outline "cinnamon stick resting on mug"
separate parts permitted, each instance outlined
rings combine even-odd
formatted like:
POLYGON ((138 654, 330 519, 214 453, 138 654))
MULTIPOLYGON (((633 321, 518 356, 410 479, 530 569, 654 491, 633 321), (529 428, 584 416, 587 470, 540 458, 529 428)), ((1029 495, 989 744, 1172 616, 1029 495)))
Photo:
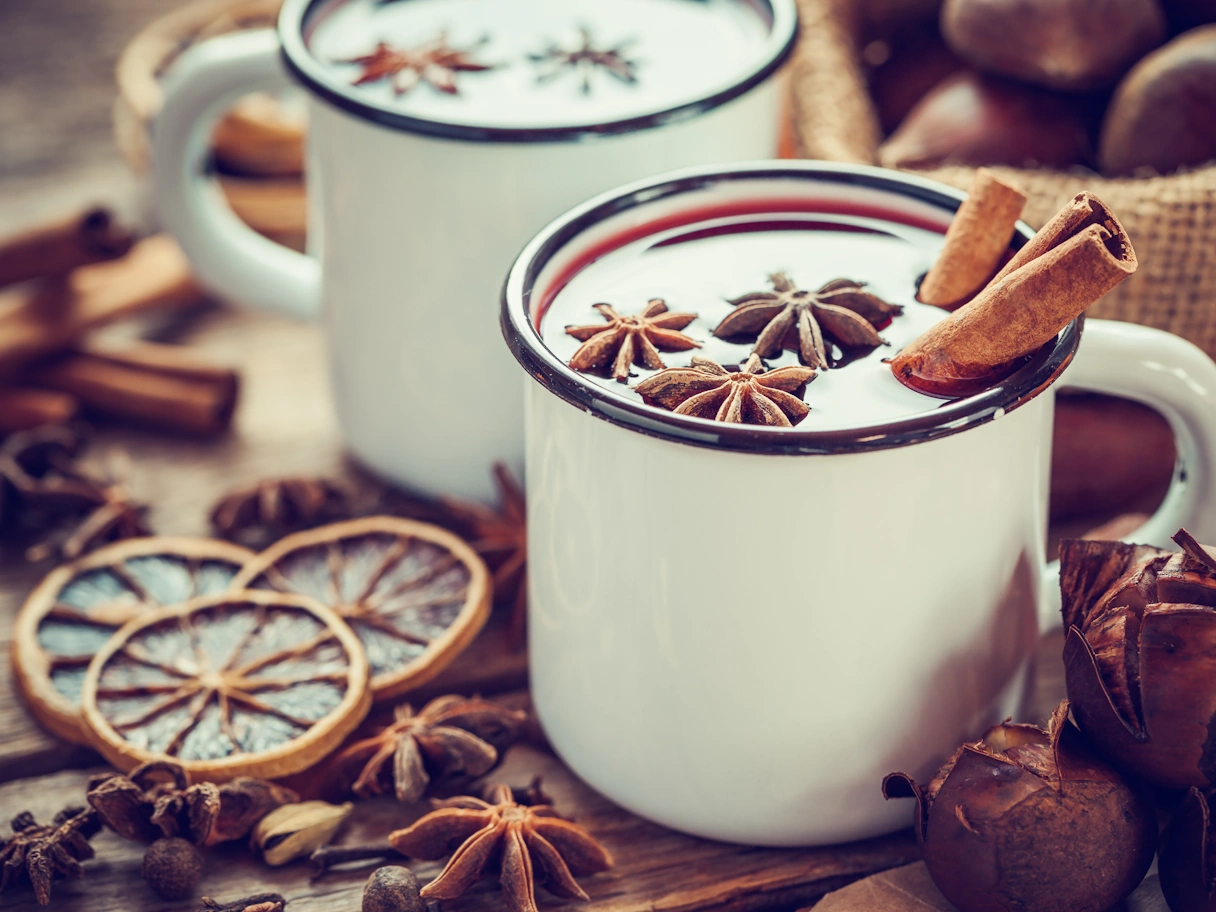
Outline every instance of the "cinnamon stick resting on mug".
POLYGON ((93 208, 80 215, 45 224, 0 241, 0 287, 33 279, 64 275, 81 266, 118 258, 127 254, 134 242, 133 234, 126 228, 116 223, 109 211, 103 208, 93 208))
POLYGON ((1028 242, 974 299, 929 329, 890 360, 892 371, 902 383, 920 392, 949 398, 970 395, 999 381, 1050 340, 1098 299, 1136 271, 1137 260, 1126 232, 1111 211, 1092 194, 1082 191, 1028 242))

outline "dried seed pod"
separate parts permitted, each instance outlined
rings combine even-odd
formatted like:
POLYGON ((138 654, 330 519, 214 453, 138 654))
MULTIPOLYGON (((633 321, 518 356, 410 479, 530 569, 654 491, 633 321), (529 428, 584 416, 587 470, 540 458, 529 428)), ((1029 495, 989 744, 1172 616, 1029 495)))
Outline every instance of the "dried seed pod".
POLYGON ((1125 897, 1140 883, 1153 858, 1157 821, 1152 803, 1091 752, 1082 736, 1068 720, 1069 704, 1064 701, 1054 712, 1046 731, 1033 726, 1006 723, 992 727, 981 741, 962 746, 924 787, 902 772, 891 774, 882 782, 885 797, 913 797, 917 799, 916 831, 925 851, 925 862, 938 889, 962 912, 1101 912, 1125 897))
POLYGON ((1216 859, 1209 856, 1216 842, 1213 831, 1208 794, 1192 787, 1161 835, 1158 858, 1158 866, 1161 889, 1172 912, 1216 912, 1216 859))
POLYGON ((327 844, 350 815, 353 807, 351 803, 336 805, 321 801, 305 801, 280 807, 266 815, 253 830, 251 845, 259 851, 267 865, 279 866, 310 855, 317 849, 327 844))
POLYGON ((426 906, 420 895, 420 887, 417 879, 410 869, 400 865, 389 865, 377 869, 370 876, 364 889, 362 901, 362 912, 425 912, 426 906))
POLYGON ((1108 761, 1155 784, 1176 788, 1216 786, 1216 745, 1207 733, 1216 720, 1216 682, 1211 673, 1210 657, 1216 650, 1216 559, 1182 530, 1174 538, 1185 550, 1180 554, 1117 542, 1065 541, 1060 548, 1064 627, 1068 631, 1064 651, 1066 686, 1076 722, 1108 761))
POLYGON ((244 838, 267 814, 281 806, 298 802, 300 796, 290 789, 265 780, 247 777, 240 777, 219 786, 220 803, 217 817, 205 844, 211 845, 226 841, 244 838))
POLYGON ((149 847, 144 856, 141 871, 143 878, 159 896, 167 900, 181 900, 192 896, 201 874, 203 865, 203 855, 194 843, 179 837, 157 839, 149 847))

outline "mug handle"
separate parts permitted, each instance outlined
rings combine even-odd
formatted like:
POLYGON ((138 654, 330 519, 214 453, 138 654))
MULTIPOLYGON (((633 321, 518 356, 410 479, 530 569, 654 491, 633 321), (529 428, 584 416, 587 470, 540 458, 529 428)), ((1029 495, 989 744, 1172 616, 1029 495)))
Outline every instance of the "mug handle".
POLYGON ((202 284, 226 298, 299 317, 314 318, 320 309, 320 268, 317 260, 269 240, 244 224, 226 204, 216 182, 206 174, 210 137, 221 116, 238 97, 257 90, 280 90, 293 84, 283 63, 276 31, 267 29, 230 34, 201 42, 180 57, 166 79, 163 105, 152 125, 156 200, 162 225, 181 244, 202 284))
MULTIPOLYGON (((1087 319, 1078 353, 1058 385, 1114 395, 1141 402, 1161 413, 1173 430, 1178 455, 1173 482, 1155 515, 1124 540, 1166 548, 1175 547, 1169 536, 1184 526, 1201 541, 1216 541, 1216 490, 1213 485, 1216 450, 1216 364, 1197 346, 1168 332, 1124 322, 1087 319)), ((1040 605, 1040 629, 1045 632, 1062 627, 1058 560, 1048 563, 1040 605)))

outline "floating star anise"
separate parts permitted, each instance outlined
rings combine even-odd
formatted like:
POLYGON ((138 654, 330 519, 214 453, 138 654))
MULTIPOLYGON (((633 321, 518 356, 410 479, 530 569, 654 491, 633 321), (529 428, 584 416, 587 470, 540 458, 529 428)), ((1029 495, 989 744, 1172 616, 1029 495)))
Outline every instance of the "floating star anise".
POLYGON ((339 484, 322 477, 285 477, 267 479, 228 493, 211 510, 211 523, 217 534, 226 539, 263 547, 291 533, 341 519, 352 518, 351 494, 339 484))
POLYGON ((815 292, 798 289, 784 273, 776 273, 770 276, 774 291, 751 293, 730 301, 737 309, 723 319, 713 333, 720 338, 757 334, 753 352, 765 358, 773 357, 785 348, 797 351, 803 363, 812 368, 828 367, 824 333, 843 348, 874 347, 887 344, 875 329, 890 322, 891 318, 902 313, 902 306, 890 304, 863 290, 863 284, 842 278, 828 283, 815 292))
POLYGON ((690 367, 665 369, 632 387, 648 402, 679 414, 731 423, 790 427, 805 418, 810 409, 794 392, 816 376, 815 369, 792 365, 764 372, 759 354, 752 354, 739 371, 729 371, 708 358, 694 356, 690 367))
POLYGON ((551 893, 563 898, 589 900, 588 896, 574 879, 574 875, 588 875, 608 869, 613 864, 609 853, 581 827, 561 818, 550 805, 527 806, 516 803, 509 786, 496 786, 489 802, 467 796, 434 803, 437 809, 408 828, 391 833, 389 840, 393 847, 406 856, 424 859, 439 859, 459 843, 442 873, 420 891, 423 898, 445 900, 458 898, 480 879, 486 866, 497 863, 507 906, 513 912, 537 912, 534 880, 540 880, 551 893))
POLYGON ((475 62, 470 55, 489 39, 484 38, 475 45, 465 49, 454 49, 448 43, 446 33, 441 33, 437 38, 410 49, 396 48, 384 42, 379 42, 371 53, 337 62, 361 65, 363 71, 354 81, 353 85, 362 85, 391 78, 395 94, 399 96, 408 92, 421 82, 426 82, 436 90, 449 94, 458 94, 455 73, 460 72, 477 72, 492 69, 493 65, 475 62))
POLYGON ((572 72, 582 77, 581 91, 585 94, 590 94, 592 73, 599 67, 605 70, 617 79, 627 84, 635 84, 637 80, 635 69, 637 62, 624 57, 624 51, 632 42, 632 38, 607 49, 596 49, 589 29, 580 27, 581 46, 571 49, 562 47, 553 42, 540 54, 529 54, 529 59, 542 68, 537 77, 538 82, 547 82, 566 72, 572 72))
POLYGON ((638 315, 621 316, 607 302, 593 305, 608 321, 606 325, 567 326, 564 331, 583 343, 570 360, 570 367, 583 372, 602 368, 612 361, 612 375, 618 382, 627 383, 632 363, 656 370, 665 366, 659 355, 659 350, 671 352, 701 347, 701 343, 679 332, 696 319, 697 314, 668 312, 665 301, 656 298, 649 301, 645 309, 638 315))
POLYGON ((93 858, 94 852, 88 841, 100 830, 101 823, 94 811, 75 807, 60 811, 49 826, 40 826, 28 811, 14 817, 10 823, 14 836, 5 842, 0 840, 0 892, 23 877, 29 880, 39 905, 49 905, 52 883, 56 877, 76 879, 84 875, 80 862, 93 858))
POLYGON ((393 788, 399 801, 416 802, 423 797, 432 780, 460 776, 477 777, 485 774, 497 764, 501 750, 514 741, 520 728, 527 718, 526 714, 486 701, 450 695, 431 700, 417 715, 407 703, 397 706, 394 711, 395 721, 372 736, 352 744, 339 755, 336 762, 340 768, 353 763, 362 763, 362 770, 352 789, 359 797, 373 797, 393 788))

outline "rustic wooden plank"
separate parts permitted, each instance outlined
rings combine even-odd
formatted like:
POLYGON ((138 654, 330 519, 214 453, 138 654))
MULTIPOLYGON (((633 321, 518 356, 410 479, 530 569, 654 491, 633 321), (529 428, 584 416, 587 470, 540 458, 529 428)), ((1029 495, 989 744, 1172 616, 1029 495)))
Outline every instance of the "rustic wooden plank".
MULTIPOLYGON (((557 807, 596 835, 616 859, 613 870, 581 880, 591 897, 589 904, 563 902, 540 892, 545 910, 583 909, 589 912, 688 912, 706 910, 737 912, 805 903, 851 880, 915 860, 920 854, 910 833, 828 849, 772 849, 746 848, 693 838, 658 827, 625 812, 581 783, 552 754, 529 745, 514 748, 494 779, 523 785, 539 772, 557 807)), ((197 893, 223 899, 274 890, 288 896, 290 912, 355 910, 370 867, 334 872, 311 885, 303 863, 277 869, 266 868, 239 845, 226 845, 211 852, 197 893)), ((120 910, 193 910, 197 903, 166 903, 155 898, 137 874, 144 846, 122 841, 107 831, 93 840, 99 858, 88 864, 84 881, 57 883, 52 903, 63 912, 116 912, 120 910)), ((87 774, 78 770, 0 785, 0 820, 27 809, 46 819, 66 803, 80 801, 87 774)), ((361 802, 341 842, 356 843, 382 840, 390 831, 411 821, 425 808, 407 808, 387 800, 361 802)), ((500 912, 502 904, 492 878, 461 900, 443 903, 447 912, 500 912)), ((4 907, 20 912, 38 909, 28 889, 3 896, 4 907)), ((424 882, 438 874, 440 864, 413 862, 412 866, 424 882)))

